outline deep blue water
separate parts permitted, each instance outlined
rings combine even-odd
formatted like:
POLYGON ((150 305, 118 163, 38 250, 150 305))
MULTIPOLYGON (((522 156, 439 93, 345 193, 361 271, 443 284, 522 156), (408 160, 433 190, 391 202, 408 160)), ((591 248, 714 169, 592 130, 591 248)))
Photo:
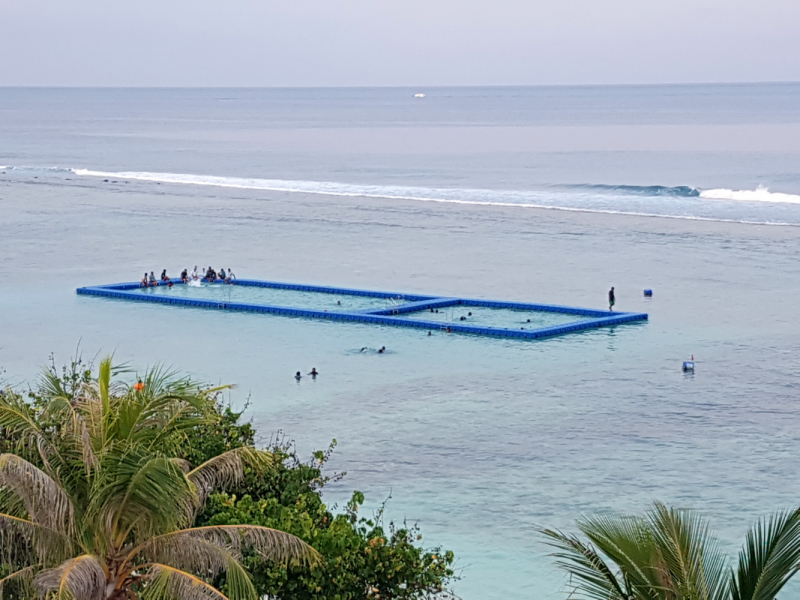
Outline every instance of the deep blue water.
POLYGON ((736 549, 749 522, 775 508, 797 504, 799 341, 796 300, 800 284, 800 84, 742 86, 286 90, 94 90, 0 89, 0 316, 0 366, 14 385, 30 381, 51 352, 65 362, 79 342, 85 357, 107 352, 140 368, 159 360, 208 380, 239 383, 230 399, 240 405, 251 394, 249 413, 267 438, 280 428, 306 452, 339 439, 333 467, 349 474, 328 492, 329 502, 343 502, 353 488, 363 490, 374 508, 390 495, 389 516, 419 522, 428 542, 456 550, 463 578, 454 589, 466 599, 558 598, 562 580, 535 531, 537 526, 568 527, 581 512, 642 509, 654 498, 701 510, 712 520, 727 547, 736 549), (242 277, 436 294, 603 307, 608 287, 616 286, 619 309, 650 312, 650 322, 538 342, 516 342, 285 318, 141 305, 75 296, 78 286, 140 279, 143 271, 178 270, 198 264, 231 267, 242 277), (293 373, 314 366, 322 375, 296 383, 293 373), (680 363, 694 353, 696 374, 681 374, 680 363), (387 355, 358 352, 386 345, 387 355))

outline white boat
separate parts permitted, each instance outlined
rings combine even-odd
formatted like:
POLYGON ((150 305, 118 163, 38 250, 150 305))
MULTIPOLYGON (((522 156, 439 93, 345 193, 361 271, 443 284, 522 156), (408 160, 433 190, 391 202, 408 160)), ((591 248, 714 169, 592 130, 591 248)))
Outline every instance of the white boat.
POLYGON ((423 93, 417 93, 412 97, 417 98, 424 98, 426 95, 423 93))

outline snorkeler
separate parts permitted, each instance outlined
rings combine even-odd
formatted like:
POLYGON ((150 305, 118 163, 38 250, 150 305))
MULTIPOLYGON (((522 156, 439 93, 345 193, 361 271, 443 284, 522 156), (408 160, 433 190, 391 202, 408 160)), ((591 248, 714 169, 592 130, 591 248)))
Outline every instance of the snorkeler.
POLYGON ((154 287, 158 286, 156 279, 154 275, 154 272, 151 271, 149 277, 149 286, 154 287))

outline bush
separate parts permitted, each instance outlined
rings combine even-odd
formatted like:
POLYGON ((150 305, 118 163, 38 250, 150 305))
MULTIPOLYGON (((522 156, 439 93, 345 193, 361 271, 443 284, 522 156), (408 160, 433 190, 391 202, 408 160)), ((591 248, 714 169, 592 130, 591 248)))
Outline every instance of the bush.
MULTIPOLYGON (((425 549, 418 544, 422 538, 416 526, 384 525, 382 508, 373 520, 360 516, 359 511, 365 496, 356 490, 342 513, 334 514, 323 501, 321 491, 327 483, 340 479, 344 474, 325 476, 322 471, 336 444, 335 440, 326 451, 316 451, 310 461, 303 461, 297 455, 292 444, 279 440, 269 444, 276 457, 276 468, 262 477, 249 472, 244 484, 232 492, 211 496, 196 525, 254 524, 275 528, 296 535, 321 553, 326 562, 311 570, 278 565, 264 566, 263 562, 245 560, 260 595, 290 600, 347 600, 359 598, 396 599, 451 598, 446 586, 456 578, 453 569, 454 554, 441 548, 425 549)), ((191 436, 185 458, 195 465, 202 462, 206 453, 212 455, 220 450, 251 443, 256 433, 249 423, 239 423, 241 414, 220 406, 220 422, 191 436)))

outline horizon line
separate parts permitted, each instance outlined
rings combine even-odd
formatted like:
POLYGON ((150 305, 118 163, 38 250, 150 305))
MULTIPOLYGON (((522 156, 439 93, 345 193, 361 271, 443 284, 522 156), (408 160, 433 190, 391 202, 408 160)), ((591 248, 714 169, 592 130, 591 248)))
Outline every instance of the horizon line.
POLYGON ((505 89, 510 88, 590 88, 613 87, 623 88, 642 87, 683 87, 728 86, 783 85, 793 85, 800 84, 798 80, 763 81, 688 82, 636 83, 598 83, 552 84, 500 84, 416 85, 405 84, 401 85, 276 85, 272 86, 252 85, 0 85, 0 89, 94 89, 123 90, 127 89, 174 90, 227 89, 260 90, 347 89, 454 89, 487 88, 505 89))

